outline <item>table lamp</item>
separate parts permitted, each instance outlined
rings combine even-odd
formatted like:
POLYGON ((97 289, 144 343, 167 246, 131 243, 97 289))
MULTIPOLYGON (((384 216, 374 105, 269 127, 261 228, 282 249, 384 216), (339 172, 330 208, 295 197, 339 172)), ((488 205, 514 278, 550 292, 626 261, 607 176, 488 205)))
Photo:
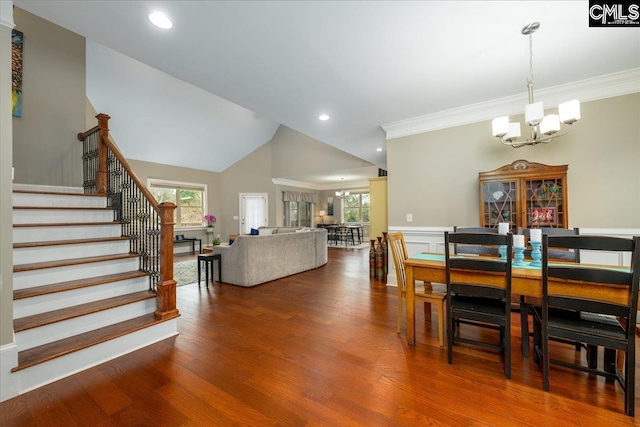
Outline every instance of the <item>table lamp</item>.
POLYGON ((323 225, 323 217, 326 215, 326 211, 325 210, 321 210, 319 211, 319 215, 321 218, 321 222, 323 225))

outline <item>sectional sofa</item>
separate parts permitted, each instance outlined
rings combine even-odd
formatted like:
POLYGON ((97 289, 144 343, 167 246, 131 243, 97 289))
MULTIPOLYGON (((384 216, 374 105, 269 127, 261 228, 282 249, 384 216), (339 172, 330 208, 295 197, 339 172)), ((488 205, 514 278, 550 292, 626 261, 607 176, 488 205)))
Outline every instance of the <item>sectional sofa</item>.
POLYGON ((327 263, 327 231, 323 229, 275 227, 264 227, 259 229, 259 235, 240 235, 235 238, 233 244, 216 246, 213 252, 221 254, 222 272, 222 282, 245 287, 253 286, 323 266, 327 263))

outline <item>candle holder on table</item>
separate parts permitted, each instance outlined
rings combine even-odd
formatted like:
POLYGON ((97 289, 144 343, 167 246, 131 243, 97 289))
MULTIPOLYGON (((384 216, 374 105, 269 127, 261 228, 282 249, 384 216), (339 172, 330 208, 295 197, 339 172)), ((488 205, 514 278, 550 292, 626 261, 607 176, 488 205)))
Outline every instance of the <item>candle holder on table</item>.
POLYGON ((530 242, 532 249, 531 254, 532 260, 529 264, 530 266, 535 267, 541 267, 541 253, 540 249, 541 245, 541 242, 530 242))
POLYGON ((524 247, 514 247, 515 257, 515 259, 511 266, 515 266, 518 267, 526 266, 527 264, 523 262, 524 258, 524 247))

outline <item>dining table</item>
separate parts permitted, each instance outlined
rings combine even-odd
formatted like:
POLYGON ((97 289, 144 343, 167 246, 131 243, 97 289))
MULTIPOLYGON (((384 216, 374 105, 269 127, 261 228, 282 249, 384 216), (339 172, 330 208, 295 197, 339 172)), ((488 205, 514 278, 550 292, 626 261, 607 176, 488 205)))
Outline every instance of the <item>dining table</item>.
MULTIPOLYGON (((415 345, 415 281, 420 280, 425 282, 446 284, 446 268, 445 255, 436 253, 419 253, 405 260, 406 288, 406 317, 407 341, 409 345, 415 345)), ((554 285, 560 285, 567 295, 584 298, 589 296, 623 305, 628 303, 628 287, 620 285, 613 285, 591 284, 587 282, 574 282, 566 280, 553 280, 554 285)), ((519 295, 542 298, 542 273, 540 267, 532 267, 528 265, 522 267, 512 266, 511 285, 513 295, 519 295)), ((479 271, 475 274, 497 274, 494 272, 485 272, 479 271)), ((614 269, 625 268, 620 266, 607 266, 614 269)), ((578 264, 582 266, 588 266, 588 264, 578 264)))

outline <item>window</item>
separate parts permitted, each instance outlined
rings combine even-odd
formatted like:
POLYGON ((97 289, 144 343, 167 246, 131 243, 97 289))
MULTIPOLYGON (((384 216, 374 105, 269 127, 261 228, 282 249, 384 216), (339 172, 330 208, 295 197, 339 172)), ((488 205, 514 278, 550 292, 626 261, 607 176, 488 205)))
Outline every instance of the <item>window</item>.
POLYGON ((205 207, 207 186, 203 184, 186 183, 155 180, 149 180, 148 185, 151 193, 159 203, 166 202, 170 202, 175 204, 174 219, 177 227, 202 227, 204 223, 203 218, 205 214, 205 207))
POLYGON ((343 198, 343 219, 345 223, 370 223, 370 197, 369 193, 360 193, 358 194, 351 194, 343 198))
POLYGON ((290 201, 285 203, 285 225, 291 227, 311 227, 311 214, 313 211, 313 203, 290 201))

